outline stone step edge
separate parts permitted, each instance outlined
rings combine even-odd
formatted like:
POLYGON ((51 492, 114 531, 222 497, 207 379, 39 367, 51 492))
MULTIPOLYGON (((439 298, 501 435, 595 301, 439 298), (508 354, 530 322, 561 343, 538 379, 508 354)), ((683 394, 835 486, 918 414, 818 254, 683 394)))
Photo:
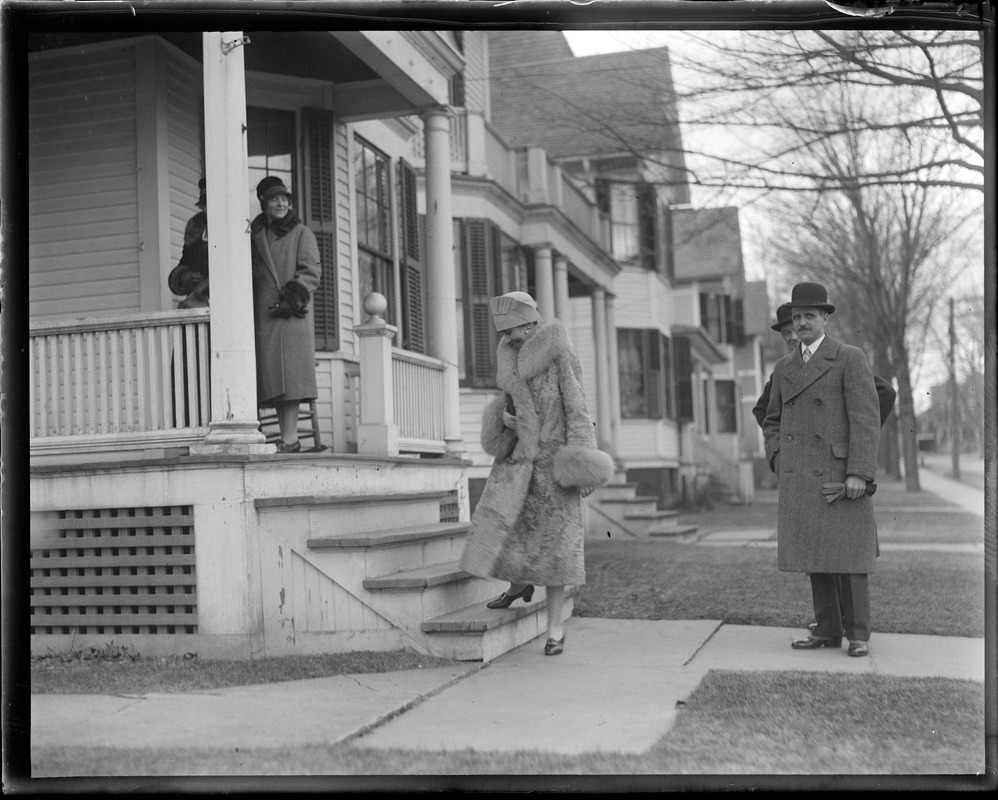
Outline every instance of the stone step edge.
POLYGON ((258 509, 293 507, 302 505, 317 506, 328 506, 368 504, 372 502, 387 503, 409 502, 415 500, 433 500, 447 497, 450 493, 446 491, 428 491, 407 493, 389 494, 352 495, 340 496, 334 495, 324 496, 308 495, 265 498, 258 498, 254 500, 254 506, 258 509))
POLYGON ((653 520, 676 519, 681 513, 677 511, 658 511, 624 513, 624 520, 635 520, 646 519, 653 520))
POLYGON ((424 589, 471 579, 477 577, 460 568, 458 559, 457 560, 431 565, 370 578, 364 579, 362 583, 364 588, 372 591, 391 590, 424 589))
POLYGON ((648 502, 656 503, 659 499, 654 496, 637 496, 629 498, 599 498, 598 501, 602 504, 629 504, 650 503, 648 502))
POLYGON ((651 531, 644 535, 648 537, 661 538, 671 538, 683 536, 689 536, 694 534, 698 531, 698 526, 677 526, 679 527, 658 531, 651 531))
POLYGON ((326 537, 313 537, 306 540, 307 548, 314 550, 323 550, 349 548, 387 547, 402 544, 408 544, 466 534, 470 526, 469 522, 449 522, 402 528, 370 531, 326 537))

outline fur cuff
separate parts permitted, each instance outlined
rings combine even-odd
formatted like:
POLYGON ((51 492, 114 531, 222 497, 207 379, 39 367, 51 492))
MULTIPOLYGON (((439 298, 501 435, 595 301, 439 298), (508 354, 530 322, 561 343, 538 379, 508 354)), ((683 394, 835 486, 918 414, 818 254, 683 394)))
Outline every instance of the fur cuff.
POLYGON ((610 455, 597 449, 575 445, 566 445, 558 450, 554 457, 553 468, 556 482, 563 487, 592 487, 605 485, 612 478, 615 468, 614 460, 610 455))

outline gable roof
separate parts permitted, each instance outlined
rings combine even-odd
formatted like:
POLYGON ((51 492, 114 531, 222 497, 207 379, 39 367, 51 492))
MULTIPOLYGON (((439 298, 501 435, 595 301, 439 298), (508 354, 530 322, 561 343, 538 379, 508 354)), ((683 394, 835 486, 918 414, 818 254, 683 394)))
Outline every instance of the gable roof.
POLYGON ((556 158, 583 157, 617 153, 673 153, 668 160, 682 164, 681 142, 668 47, 617 53, 574 57, 562 32, 538 31, 493 31, 488 34, 491 80, 492 122, 511 147, 539 146, 556 158))

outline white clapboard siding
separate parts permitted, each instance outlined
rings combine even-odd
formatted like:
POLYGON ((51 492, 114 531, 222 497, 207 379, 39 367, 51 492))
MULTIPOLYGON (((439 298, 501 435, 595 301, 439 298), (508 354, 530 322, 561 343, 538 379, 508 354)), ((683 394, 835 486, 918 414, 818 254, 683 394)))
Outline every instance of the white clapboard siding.
POLYGON ((136 89, 134 44, 125 42, 87 50, 48 51, 30 56, 28 103, 30 137, 28 157, 29 185, 29 305, 32 318, 139 310, 139 251, 137 209, 136 89))
POLYGON ((487 42, 487 33, 483 31, 465 31, 464 36, 465 45, 464 50, 466 62, 464 87, 465 91, 465 105, 469 110, 486 111, 490 108, 490 89, 487 42))
POLYGON ((334 124, 334 150, 337 229, 337 276, 339 283, 341 347, 346 352, 355 352, 355 337, 351 329, 362 321, 354 307, 355 299, 355 276, 353 266, 352 237, 351 219, 353 214, 353 204, 350 189, 350 166, 348 154, 348 130, 345 124, 334 124))
POLYGON ((199 209, 195 205, 199 194, 198 181, 203 175, 201 129, 203 86, 202 67, 196 60, 170 47, 166 47, 164 62, 166 73, 165 88, 170 194, 169 200, 170 216, 170 263, 163 272, 168 275, 169 270, 179 261, 182 251, 184 230, 187 222, 199 209))

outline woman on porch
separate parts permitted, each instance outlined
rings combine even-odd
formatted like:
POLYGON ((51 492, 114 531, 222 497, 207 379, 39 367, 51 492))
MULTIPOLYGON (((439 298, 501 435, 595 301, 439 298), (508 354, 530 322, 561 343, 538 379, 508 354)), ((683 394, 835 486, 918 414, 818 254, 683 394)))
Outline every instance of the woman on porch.
POLYGON ((501 334, 496 384, 505 392, 484 410, 481 445, 496 458, 471 522, 471 533, 461 559, 461 568, 472 574, 511 581, 509 589, 487 606, 504 609, 518 598, 530 603, 535 584, 546 586, 548 636, 543 654, 558 655, 564 650, 564 587, 585 584, 582 498, 611 479, 615 464, 610 456, 597 449, 593 422, 588 413, 582 386, 580 363, 559 320, 542 321, 534 300, 525 292, 512 292, 489 301, 495 326, 501 334))
POLYGON ((291 193, 279 178, 267 176, 257 185, 257 194, 263 212, 251 224, 253 281, 257 368, 258 406, 276 409, 281 439, 276 448, 279 453, 299 452, 301 448, 297 428, 300 403, 313 401, 317 397, 314 326, 307 312, 310 300, 320 282, 321 267, 317 242, 314 233, 302 223, 293 209, 291 193))

